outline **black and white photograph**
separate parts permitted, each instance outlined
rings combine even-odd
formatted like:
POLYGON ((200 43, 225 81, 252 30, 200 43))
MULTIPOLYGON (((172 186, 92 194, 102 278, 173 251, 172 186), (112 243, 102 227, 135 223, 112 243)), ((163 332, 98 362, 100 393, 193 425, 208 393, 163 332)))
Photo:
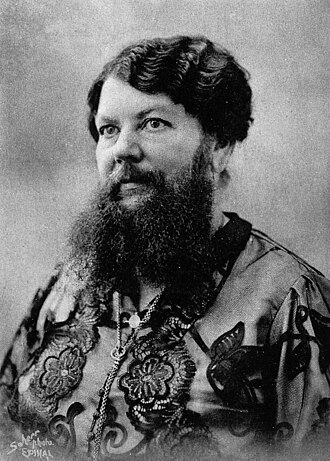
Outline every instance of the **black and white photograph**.
POLYGON ((324 0, 14 0, 0 0, 1 63, 0 160, 0 461, 95 461, 327 461, 330 455, 330 140, 330 3, 324 0))

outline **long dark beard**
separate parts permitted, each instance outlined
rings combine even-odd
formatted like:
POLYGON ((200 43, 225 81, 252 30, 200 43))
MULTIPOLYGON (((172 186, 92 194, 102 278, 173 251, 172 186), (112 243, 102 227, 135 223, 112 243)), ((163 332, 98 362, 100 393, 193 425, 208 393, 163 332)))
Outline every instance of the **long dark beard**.
MULTIPOLYGON (((192 165, 179 171, 175 176, 165 180, 164 175, 158 171, 147 174, 146 181, 152 189, 152 194, 133 209, 126 209, 119 200, 114 199, 116 185, 112 184, 100 188, 91 202, 89 209, 82 213, 74 225, 70 238, 71 251, 68 259, 70 270, 79 286, 93 292, 110 287, 120 289, 134 285, 137 276, 148 284, 159 286, 175 286, 181 290, 193 290, 210 278, 214 266, 211 245, 211 223, 213 188, 206 172, 206 157, 208 153, 207 143, 203 143, 197 151, 192 165)), ((141 174, 134 165, 127 165, 125 174, 132 176, 141 174)))

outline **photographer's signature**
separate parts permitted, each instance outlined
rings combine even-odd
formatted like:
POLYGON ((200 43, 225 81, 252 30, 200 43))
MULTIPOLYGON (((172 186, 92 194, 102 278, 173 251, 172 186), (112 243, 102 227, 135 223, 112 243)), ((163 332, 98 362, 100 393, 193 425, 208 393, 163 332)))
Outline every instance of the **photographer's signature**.
POLYGON ((28 458, 32 457, 33 458, 45 459, 46 461, 50 461, 54 458, 51 452, 51 446, 55 444, 46 438, 39 438, 38 434, 41 432, 37 430, 27 436, 21 435, 21 440, 17 440, 10 443, 10 450, 6 453, 9 455, 15 452, 21 453, 23 457, 28 458))

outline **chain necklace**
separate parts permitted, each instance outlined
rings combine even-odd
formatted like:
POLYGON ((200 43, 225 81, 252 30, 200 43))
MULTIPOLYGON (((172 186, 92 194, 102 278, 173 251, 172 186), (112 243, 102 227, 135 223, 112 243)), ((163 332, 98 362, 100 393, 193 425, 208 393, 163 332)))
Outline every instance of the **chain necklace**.
POLYGON ((97 461, 99 455, 104 422, 106 418, 106 412, 107 400, 113 383, 125 358, 134 342, 141 328, 149 322, 151 315, 157 306, 165 290, 163 290, 148 304, 146 313, 142 320, 137 319, 137 315, 134 315, 135 319, 131 326, 133 326, 131 333, 124 344, 122 344, 120 319, 122 300, 121 295, 117 292, 114 293, 113 298, 114 304, 116 304, 117 318, 117 327, 116 331, 117 335, 116 347, 111 351, 111 355, 114 360, 113 365, 107 376, 103 386, 100 390, 100 398, 97 410, 94 414, 90 431, 88 435, 88 440, 89 444, 94 440, 91 457, 93 461, 97 461), (135 329, 133 325, 137 327, 135 329))

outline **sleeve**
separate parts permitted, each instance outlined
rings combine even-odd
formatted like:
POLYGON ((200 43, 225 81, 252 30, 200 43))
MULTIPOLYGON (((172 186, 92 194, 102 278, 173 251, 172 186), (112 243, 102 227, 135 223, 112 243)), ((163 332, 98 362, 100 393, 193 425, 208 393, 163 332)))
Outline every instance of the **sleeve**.
POLYGON ((44 289, 40 288, 37 291, 32 302, 27 315, 23 320, 16 333, 2 365, 0 371, 0 386, 5 389, 10 395, 10 391, 13 387, 17 377, 27 364, 29 357, 40 344, 40 333, 38 330, 37 326, 41 310, 45 301, 52 289, 57 279, 57 274, 52 276, 48 284, 44 289))
POLYGON ((330 430, 330 281, 317 274, 309 272, 299 278, 291 288, 275 317, 270 332, 270 349, 269 372, 274 385, 274 402, 276 419, 275 424, 275 437, 277 441, 291 444, 289 445, 310 447, 322 444, 327 444, 329 450, 330 430))
POLYGON ((28 368, 33 360, 42 344, 44 333, 47 328, 47 322, 59 316, 63 318, 68 316, 68 312, 72 309, 72 302, 68 302, 68 295, 63 303, 63 289, 59 289, 59 280, 60 268, 57 268, 46 286, 38 289, 32 302, 27 316, 24 318, 15 335, 11 345, 6 355, 0 370, 0 446, 1 452, 8 447, 11 440, 15 439, 20 440, 22 433, 19 428, 11 419, 8 413, 8 406, 15 393, 18 379, 24 370, 28 368))

